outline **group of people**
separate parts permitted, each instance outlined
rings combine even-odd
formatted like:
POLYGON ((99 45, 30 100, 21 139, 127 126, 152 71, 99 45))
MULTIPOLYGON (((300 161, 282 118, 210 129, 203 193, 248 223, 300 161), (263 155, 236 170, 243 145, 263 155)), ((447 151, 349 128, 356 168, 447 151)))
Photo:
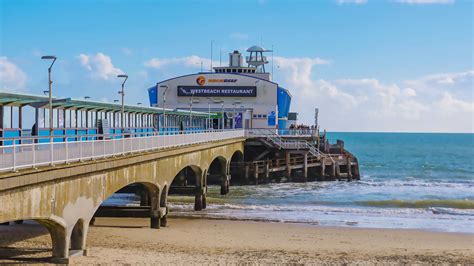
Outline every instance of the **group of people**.
POLYGON ((292 132, 298 134, 310 134, 315 130, 315 126, 314 125, 310 126, 302 124, 298 125, 291 124, 289 128, 291 133, 292 132))

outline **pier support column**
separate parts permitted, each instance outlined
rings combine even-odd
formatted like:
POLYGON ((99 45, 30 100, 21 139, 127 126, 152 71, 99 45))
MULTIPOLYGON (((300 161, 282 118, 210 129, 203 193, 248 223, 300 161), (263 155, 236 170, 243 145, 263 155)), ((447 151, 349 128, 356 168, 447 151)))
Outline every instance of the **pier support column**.
POLYGON ((321 177, 324 178, 325 176, 325 169, 326 165, 325 162, 325 158, 322 158, 321 163, 321 177))
POLYGON ((258 164, 254 164, 255 166, 254 179, 255 177, 255 185, 258 185, 258 178, 259 172, 259 168, 258 164))
POLYGON ((197 211, 201 211, 203 208, 203 189, 199 187, 197 189, 196 187, 195 201, 194 210, 197 211))
POLYGON ((336 176, 336 162, 334 161, 332 161, 332 165, 330 166, 332 166, 331 177, 334 179, 336 176))
POLYGON ((161 226, 166 227, 167 225, 167 216, 169 212, 169 208, 167 207, 163 207, 165 208, 164 215, 162 213, 160 221, 161 226))
POLYGON ((160 205, 158 191, 152 191, 154 192, 150 192, 149 199, 150 197, 150 228, 156 229, 160 229, 161 226, 160 221, 160 211, 159 207, 160 205))
POLYGON ((304 162, 303 171, 304 181, 307 182, 308 180, 308 154, 306 151, 304 154, 304 162))
POLYGON ((151 210, 150 213, 150 228, 156 229, 160 229, 161 225, 160 221, 161 222, 159 210, 151 210))
POLYGON ((340 166, 339 162, 335 162, 334 165, 335 163, 335 175, 338 180, 340 180, 340 166))
POLYGON ((76 224, 72 230, 70 239, 71 239, 70 245, 71 253, 73 252, 77 254, 78 253, 83 253, 80 255, 82 255, 86 256, 87 254, 86 244, 87 240, 87 235, 89 227, 89 222, 91 221, 86 221, 82 219, 79 219, 76 224))
POLYGON ((221 183, 220 195, 225 195, 229 193, 229 189, 231 176, 226 174, 227 175, 223 175, 223 177, 221 183))
POLYGON ((348 181, 352 181, 352 170, 351 159, 349 156, 347 159, 347 169, 348 181))
POLYGON ((249 183, 250 167, 250 166, 247 162, 245 165, 245 169, 244 178, 247 184, 249 183))
POLYGON ((270 160, 267 160, 265 164, 265 183, 269 183, 270 173, 270 160))
POLYGON ((167 206, 167 199, 168 191, 168 187, 165 185, 161 192, 160 197, 160 225, 164 227, 168 226, 167 225, 167 216, 169 212, 169 210, 167 206))
POLYGON ((61 225, 51 221, 47 220, 38 220, 38 222, 45 226, 48 230, 50 234, 52 242, 52 256, 51 261, 54 263, 58 263, 65 264, 69 263, 69 254, 70 238, 69 238, 65 228, 61 225))
POLYGON ((292 179, 291 176, 291 170, 292 172, 291 165, 291 156, 290 152, 286 151, 286 167, 287 173, 287 177, 290 181, 292 179))

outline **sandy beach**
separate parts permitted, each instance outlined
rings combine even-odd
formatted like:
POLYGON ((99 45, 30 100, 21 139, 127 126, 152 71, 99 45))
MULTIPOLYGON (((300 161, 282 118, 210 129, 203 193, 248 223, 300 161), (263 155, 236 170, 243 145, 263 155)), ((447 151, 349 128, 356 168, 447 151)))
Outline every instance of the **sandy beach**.
MULTIPOLYGON (((344 228, 314 226, 294 224, 177 218, 169 219, 169 226, 159 230, 147 228, 148 220, 133 218, 98 218, 95 225, 90 228, 88 236, 88 245, 89 257, 72 257, 71 264, 90 264, 94 263, 109 264, 149 264, 153 263, 190 264, 253 263, 261 264, 270 263, 398 263, 458 263, 465 264, 474 263, 474 234, 445 233, 411 230, 344 228)), ((26 223, 22 225, 0 226, 0 263, 35 262, 49 262, 51 240, 45 229, 37 224, 26 223)))

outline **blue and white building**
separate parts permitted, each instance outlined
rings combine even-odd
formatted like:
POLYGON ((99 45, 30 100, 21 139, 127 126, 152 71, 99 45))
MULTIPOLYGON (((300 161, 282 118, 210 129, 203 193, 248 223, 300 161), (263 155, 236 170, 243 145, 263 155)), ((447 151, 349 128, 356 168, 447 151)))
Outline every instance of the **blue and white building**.
MULTIPOLYGON (((229 65, 222 67, 213 67, 214 72, 203 72, 171 78, 160 82, 156 86, 149 88, 150 105, 154 107, 191 111, 211 112, 217 114, 218 118, 209 118, 209 124, 215 128, 276 128, 283 129, 288 128, 287 120, 291 102, 291 95, 288 90, 271 80, 271 74, 265 71, 265 66, 268 62, 264 53, 271 52, 258 46, 253 46, 246 50, 250 53, 246 58, 244 66, 244 57, 238 50, 229 54, 229 65)), ((168 125, 171 121, 159 121, 163 124, 168 125)))

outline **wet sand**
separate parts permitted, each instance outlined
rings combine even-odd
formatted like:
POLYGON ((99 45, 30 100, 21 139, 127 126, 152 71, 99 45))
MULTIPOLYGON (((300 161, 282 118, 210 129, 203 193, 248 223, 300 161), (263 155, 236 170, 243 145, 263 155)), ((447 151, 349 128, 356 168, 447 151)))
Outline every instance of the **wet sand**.
MULTIPOLYGON (((301 263, 305 264, 320 263, 396 263, 458 263, 465 264, 474 263, 474 234, 446 233, 412 230, 344 228, 261 222, 173 218, 169 219, 169 226, 158 230, 148 228, 149 219, 127 218, 97 218, 96 225, 90 227, 88 237, 89 257, 72 257, 71 264, 116 264, 120 263, 129 264, 188 264, 255 263, 259 264, 274 263, 301 263)), ((29 223, 21 225, 0 226, 0 263, 35 262, 47 262, 50 255, 51 241, 46 229, 39 225, 29 223)))

